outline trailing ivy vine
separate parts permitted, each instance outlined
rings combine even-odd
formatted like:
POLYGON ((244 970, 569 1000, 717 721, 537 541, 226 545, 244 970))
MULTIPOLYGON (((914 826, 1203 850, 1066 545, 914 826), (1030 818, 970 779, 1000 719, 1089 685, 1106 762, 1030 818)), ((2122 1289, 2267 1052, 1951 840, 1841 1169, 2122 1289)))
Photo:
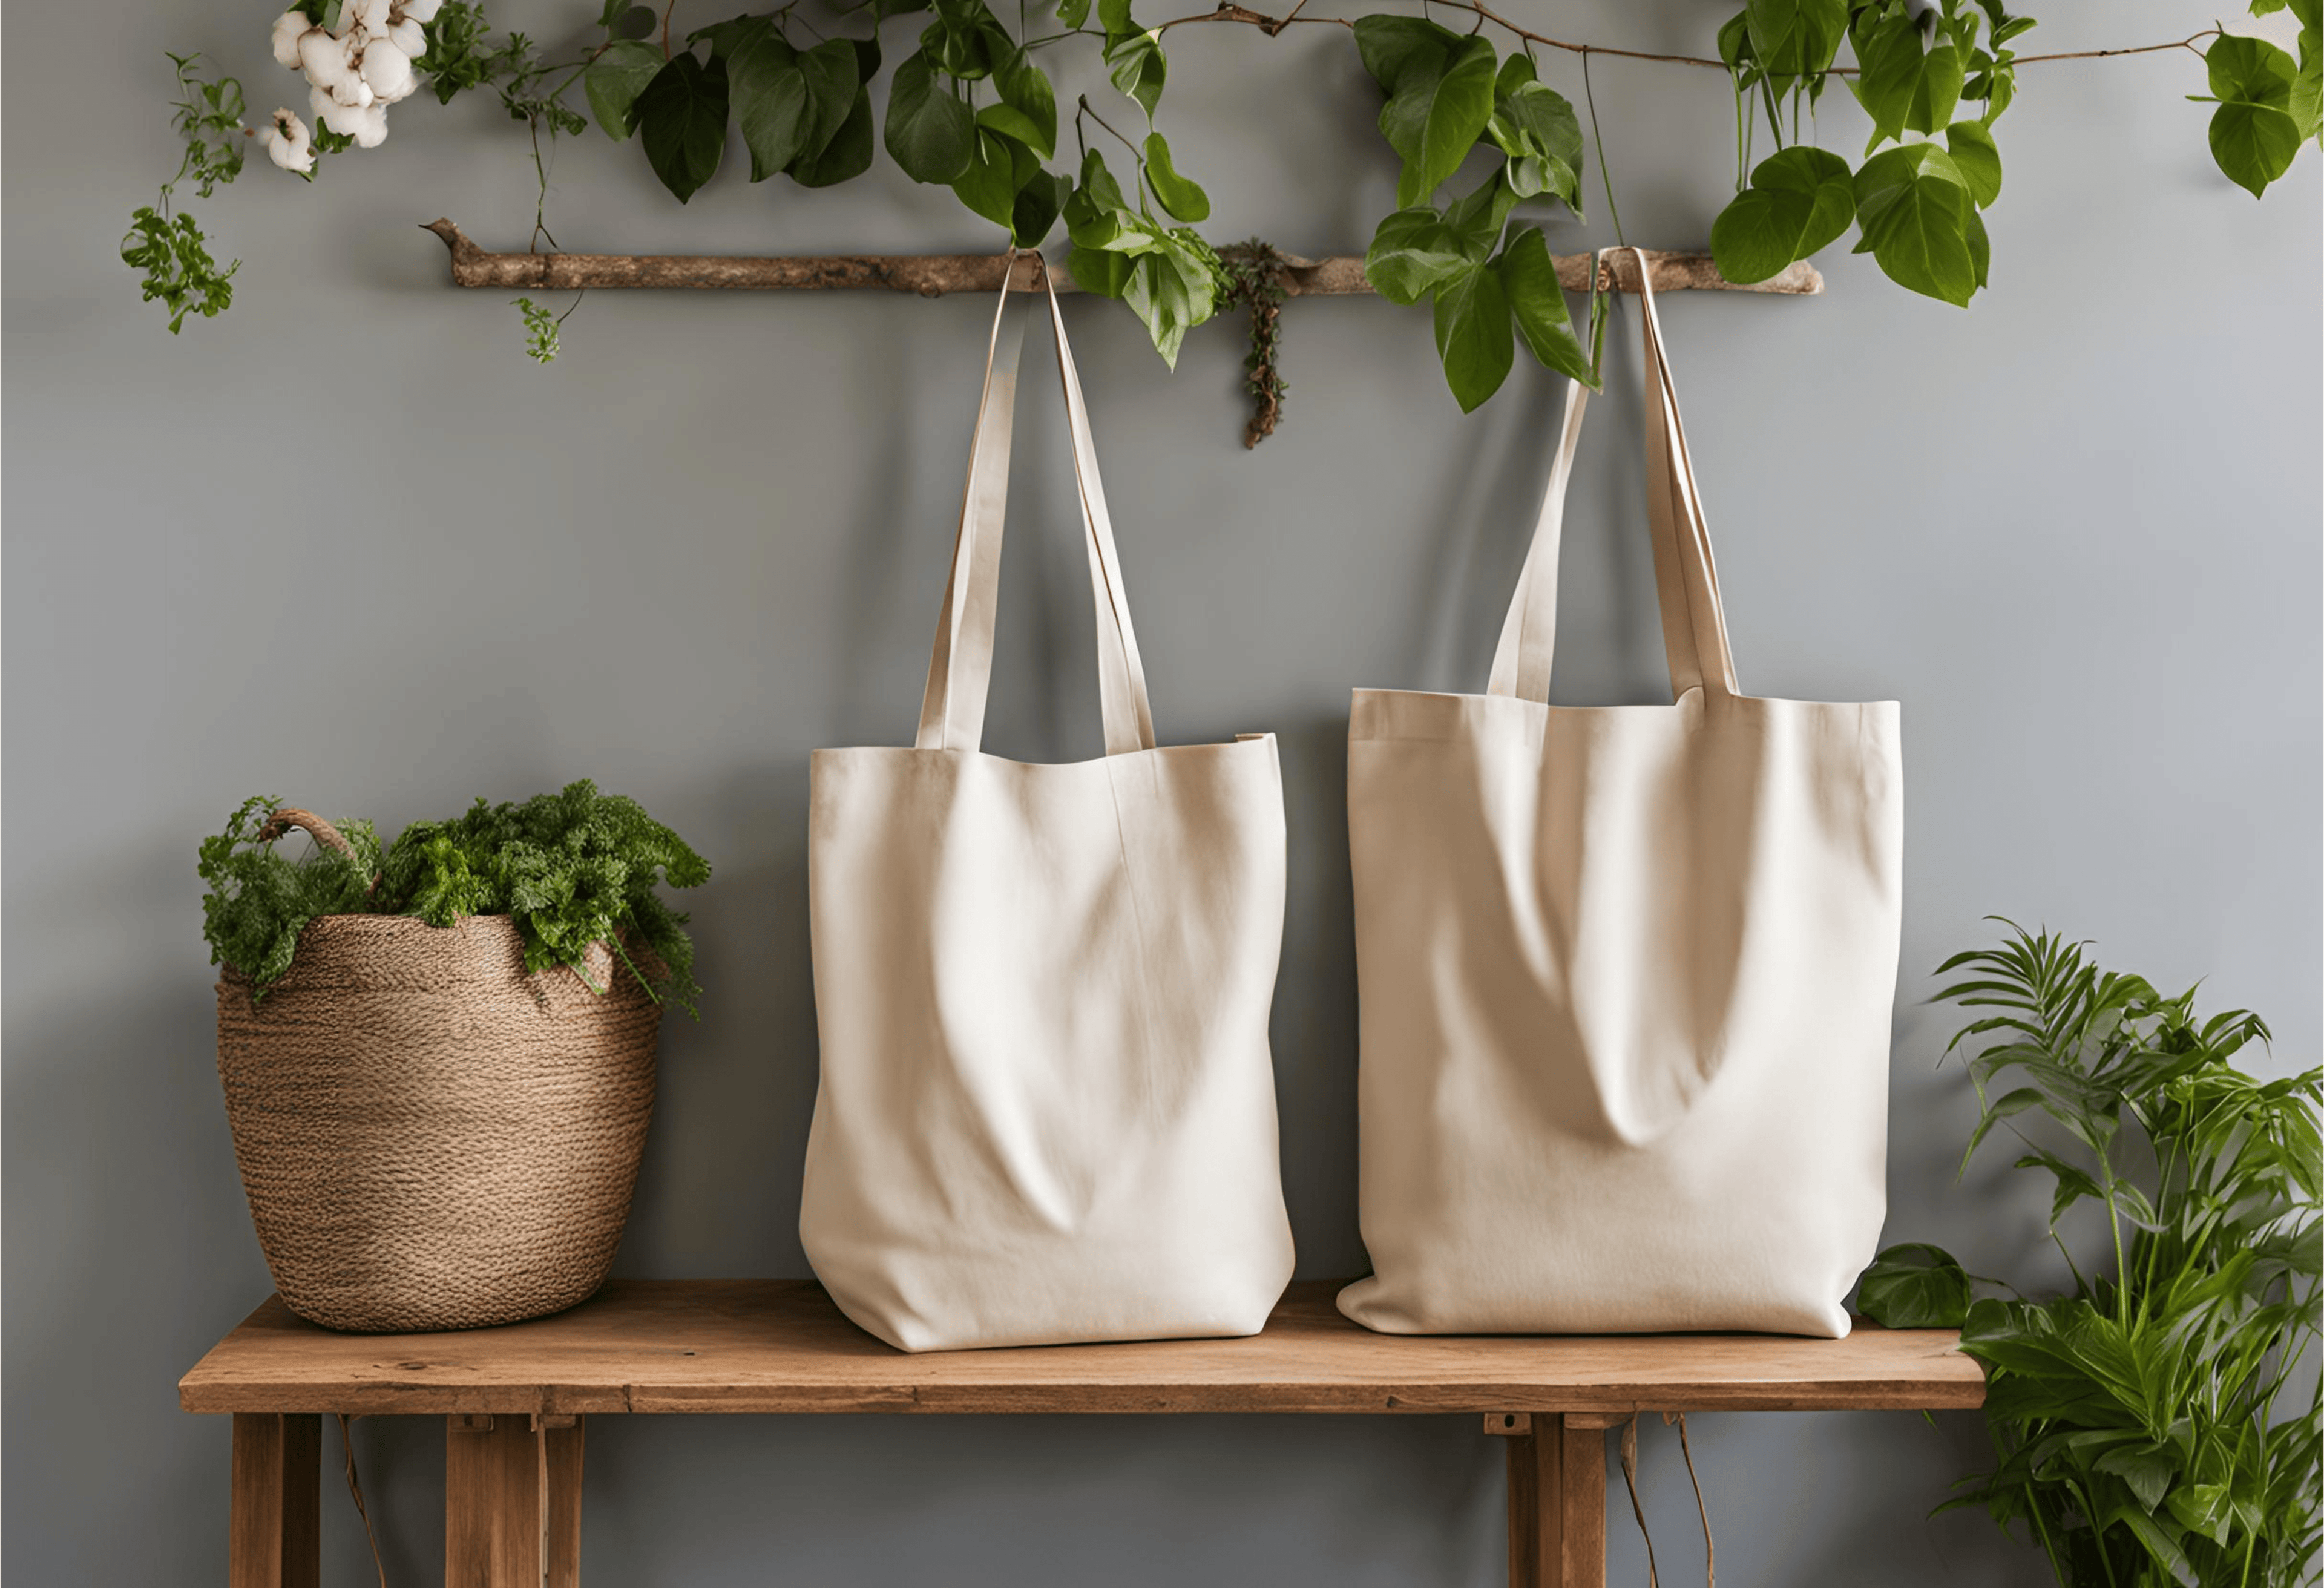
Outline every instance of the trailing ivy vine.
MULTIPOLYGON (((1729 280, 1760 282, 1856 232, 1856 247, 1906 290, 1965 307, 1989 279, 1993 242, 1986 221, 2004 186, 1995 125, 2015 97, 2019 69, 2036 61, 2178 51, 2205 61, 2210 152, 2222 172, 2256 196, 2282 177, 2324 121, 2322 0, 2248 0, 2254 16, 2288 10, 2300 26, 2298 54, 2215 25, 2166 44, 2022 57, 2014 47, 2036 24, 1994 0, 1749 0, 1716 32, 1716 57, 1655 54, 1574 43, 1519 25, 1481 0, 1434 0, 1458 30, 1421 15, 1266 15, 1238 4, 1160 21, 1132 14, 1142 0, 1019 0, 1013 23, 986 0, 803 0, 679 30, 680 0, 602 0, 590 42, 560 53, 491 27, 484 0, 303 0, 273 20, 274 58, 306 80, 314 127, 290 107, 251 127, 241 82, 175 55, 181 163, 155 206, 138 208, 121 252, 178 330, 189 314, 213 316, 229 306, 235 264, 217 269, 200 226, 171 198, 189 180, 204 198, 241 173, 243 138, 260 138, 273 164, 311 180, 320 158, 384 141, 387 108, 424 89, 440 102, 488 90, 529 133, 540 192, 531 247, 556 246, 542 212, 554 141, 589 130, 637 144, 659 182, 683 204, 712 180, 738 134, 752 181, 824 188, 862 175, 881 149, 914 181, 942 188, 1020 247, 1039 247, 1063 222, 1075 282, 1130 307, 1173 367, 1185 333, 1235 300, 1252 309, 1253 443, 1280 412, 1276 308, 1282 282, 1257 251, 1231 261, 1200 235, 1209 196, 1177 162, 1158 115, 1168 78, 1167 32, 1203 22, 1250 25, 1271 38, 1293 24, 1343 28, 1384 96, 1379 127, 1401 165, 1395 210, 1379 222, 1366 254, 1366 276, 1391 301, 1429 305, 1448 385, 1465 411, 1483 403, 1508 377, 1519 343, 1540 363, 1595 384, 1596 294, 1587 333, 1577 331, 1541 226, 1561 210, 1579 218, 1592 163, 1611 211, 1612 184, 1589 93, 1582 113, 1539 76, 1541 51, 1575 54, 1618 56, 1724 70, 1734 98, 1736 194, 1711 226, 1711 252, 1729 280), (1069 47, 1093 50, 1122 103, 1114 117, 1079 97, 1065 156, 1056 83, 1036 58, 1069 47), (1821 143, 1816 111, 1833 79, 1843 82, 1873 125, 1855 159, 1821 143), (882 109, 871 97, 884 42, 899 48, 882 109), (1480 147, 1489 155, 1485 174, 1465 191, 1445 190, 1480 147)), ((530 356, 556 357, 561 318, 519 299, 530 356)))

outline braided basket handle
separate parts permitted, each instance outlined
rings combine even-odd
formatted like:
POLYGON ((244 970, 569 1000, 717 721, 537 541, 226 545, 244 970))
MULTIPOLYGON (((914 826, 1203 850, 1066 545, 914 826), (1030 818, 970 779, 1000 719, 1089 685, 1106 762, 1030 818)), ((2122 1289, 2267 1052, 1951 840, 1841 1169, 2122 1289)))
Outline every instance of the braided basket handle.
POLYGON ((270 843, 280 838, 294 827, 306 831, 318 843, 349 858, 354 856, 353 847, 344 836, 324 818, 300 808, 281 807, 272 810, 267 820, 255 835, 256 842, 270 843))

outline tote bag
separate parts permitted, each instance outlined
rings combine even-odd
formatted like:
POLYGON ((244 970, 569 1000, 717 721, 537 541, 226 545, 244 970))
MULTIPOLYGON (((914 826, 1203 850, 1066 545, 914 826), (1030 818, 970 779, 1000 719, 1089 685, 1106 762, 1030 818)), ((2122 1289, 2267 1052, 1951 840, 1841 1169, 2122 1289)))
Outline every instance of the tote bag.
POLYGON ((1158 748, 1082 393, 1053 293, 1049 296, 1097 617, 1106 755, 1079 764, 1027 765, 981 752, 1020 334, 1002 335, 1006 290, 994 325, 963 513, 913 748, 822 749, 812 757, 809 868, 812 953, 823 1067, 805 1163, 800 1233, 814 1269, 850 1319, 905 1351, 1257 1334, 1289 1280, 1294 1251, 1280 1182, 1268 1020, 1283 931, 1286 833, 1275 739, 1158 748))
POLYGON ((1341 1294, 1342 1312, 1374 1330, 1405 1334, 1742 1330, 1839 1337, 1849 1330, 1843 1297, 1874 1252, 1884 1215, 1887 1060, 1900 924, 1901 777, 1896 704, 1827 704, 1747 697, 1737 685, 1714 564, 1643 254, 1637 259, 1646 368, 1648 520, 1674 705, 1586 708, 1547 705, 1563 503, 1588 393, 1573 384, 1544 505, 1483 696, 1359 689, 1352 699, 1349 799, 1360 1008, 1360 1224, 1376 1271, 1341 1294))

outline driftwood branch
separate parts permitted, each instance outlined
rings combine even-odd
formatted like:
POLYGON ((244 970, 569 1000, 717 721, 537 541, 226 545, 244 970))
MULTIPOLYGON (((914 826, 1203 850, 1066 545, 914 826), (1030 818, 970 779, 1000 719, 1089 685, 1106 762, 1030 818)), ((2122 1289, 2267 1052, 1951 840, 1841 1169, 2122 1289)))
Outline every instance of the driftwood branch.
MULTIPOLYGON (((461 287, 550 291, 603 289, 788 290, 884 290, 935 297, 953 292, 991 292, 1001 286, 1003 258, 989 254, 895 256, 849 255, 779 257, 492 253, 480 249, 448 218, 426 225, 450 250, 452 282, 461 287)), ((1743 285, 1726 281, 1708 254, 1646 250, 1655 291, 1717 290, 1792 295, 1821 294, 1823 280, 1813 265, 1802 261, 1766 282, 1743 285)), ((1285 288, 1290 295, 1350 295, 1371 292, 1360 257, 1340 256, 1314 261, 1286 254, 1285 288)), ((1591 254, 1555 256, 1560 281, 1571 291, 1591 289, 1591 254)), ((1636 263, 1626 254, 1609 262, 1598 285, 1636 291, 1636 263)), ((1019 255, 1012 287, 1027 291, 1038 285, 1040 264, 1034 255, 1019 255)), ((1056 282, 1060 292, 1078 290, 1061 266, 1056 282)))

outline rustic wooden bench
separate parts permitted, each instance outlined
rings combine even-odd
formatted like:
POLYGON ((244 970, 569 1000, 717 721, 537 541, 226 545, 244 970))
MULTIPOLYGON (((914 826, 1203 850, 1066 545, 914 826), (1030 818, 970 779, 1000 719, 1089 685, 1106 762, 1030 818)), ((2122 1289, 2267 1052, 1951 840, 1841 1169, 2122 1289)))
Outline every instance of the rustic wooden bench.
POLYGON ((493 1330, 395 1336, 337 1334, 300 1321, 272 1297, 201 1360, 179 1385, 185 1411, 232 1415, 231 1588, 317 1588, 320 1421, 322 1415, 441 1415, 447 1418, 447 1588, 576 1588, 585 1419, 617 1413, 1085 1413, 1467 1414, 1508 1442, 1510 1576, 1514 1588, 1601 1588, 1605 1575, 1606 1430, 1643 1411, 1973 1408, 1983 1400, 1983 1375, 1949 1331, 1886 1331, 1865 1323, 1842 1342, 1739 1335, 1396 1337, 1367 1334, 1335 1312, 1333 1283, 1295 1284, 1260 1335, 1241 1339, 1012 1349, 913 1355, 893 1351, 851 1325, 812 1282, 763 1280, 614 1281, 590 1302, 559 1316, 493 1330))

